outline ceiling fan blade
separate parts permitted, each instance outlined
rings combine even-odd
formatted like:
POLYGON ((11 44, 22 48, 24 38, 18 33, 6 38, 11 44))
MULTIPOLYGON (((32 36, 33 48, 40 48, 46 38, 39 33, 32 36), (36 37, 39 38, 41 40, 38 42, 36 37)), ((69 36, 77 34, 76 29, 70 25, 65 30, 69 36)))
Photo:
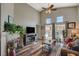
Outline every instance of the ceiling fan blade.
POLYGON ((52 11, 56 11, 58 9, 51 9, 52 11))
POLYGON ((42 9, 45 9, 46 11, 47 8, 42 7, 42 9))
POLYGON ((54 5, 52 5, 48 8, 50 8, 54 7, 54 5))

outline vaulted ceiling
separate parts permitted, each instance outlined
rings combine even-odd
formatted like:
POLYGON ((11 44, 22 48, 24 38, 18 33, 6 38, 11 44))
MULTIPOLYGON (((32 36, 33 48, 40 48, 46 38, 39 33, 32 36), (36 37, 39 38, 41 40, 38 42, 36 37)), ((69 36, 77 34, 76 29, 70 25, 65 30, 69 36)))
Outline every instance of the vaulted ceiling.
MULTIPOLYGON (((48 7, 48 3, 28 3, 28 5, 29 5, 38 11, 42 11, 42 7, 48 8, 46 7, 48 7)), ((79 4, 77 3, 50 3, 54 5, 54 8, 58 8, 67 7, 77 6, 79 4)))

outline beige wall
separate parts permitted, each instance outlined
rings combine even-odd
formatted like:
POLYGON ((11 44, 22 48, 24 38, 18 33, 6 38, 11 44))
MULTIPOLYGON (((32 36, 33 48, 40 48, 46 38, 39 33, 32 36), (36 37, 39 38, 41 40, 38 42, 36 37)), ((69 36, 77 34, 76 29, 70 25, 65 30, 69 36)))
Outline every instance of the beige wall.
MULTIPOLYGON (((38 28, 38 26, 35 25, 40 25, 40 13, 38 11, 33 8, 32 7, 26 4, 23 4, 21 3, 21 4, 16 4, 14 5, 14 23, 21 25, 25 28, 26 26, 33 26, 33 27, 36 27, 36 31, 35 32, 38 33, 38 37, 40 37, 40 28, 38 28)), ((41 27, 39 26, 39 27, 41 27)))
POLYGON ((77 10, 78 8, 78 22, 79 20, 79 3, 78 6, 77 10))
POLYGON ((79 28, 79 4, 78 7, 78 11, 77 9, 78 13, 77 16, 78 14, 77 18, 78 18, 77 24, 77 28, 79 28))
MULTIPOLYGON (((79 7, 69 7, 65 8, 60 8, 55 11, 53 11, 51 15, 50 14, 52 21, 52 22, 56 22, 56 17, 59 16, 63 16, 64 17, 64 21, 71 21, 69 22, 73 21, 77 21, 78 19, 77 20, 78 13, 77 15, 78 11, 77 12, 78 8, 79 7)), ((47 15, 43 12, 41 12, 41 23, 42 25, 45 24, 46 19, 48 15, 47 15)))
POLYGON ((14 16, 14 4, 10 4, 9 2, 9 4, 7 3, 3 4, 5 3, 1 4, 1 54, 2 56, 6 55, 6 33, 3 32, 4 28, 4 21, 7 21, 8 19, 8 15, 12 16, 13 18, 14 16))
POLYGON ((29 26, 35 26, 41 24, 39 23, 40 19, 40 15, 39 12, 35 10, 35 9, 30 6, 26 4, 15 4, 14 7, 15 5, 14 10, 14 23, 24 26, 24 27, 29 26))

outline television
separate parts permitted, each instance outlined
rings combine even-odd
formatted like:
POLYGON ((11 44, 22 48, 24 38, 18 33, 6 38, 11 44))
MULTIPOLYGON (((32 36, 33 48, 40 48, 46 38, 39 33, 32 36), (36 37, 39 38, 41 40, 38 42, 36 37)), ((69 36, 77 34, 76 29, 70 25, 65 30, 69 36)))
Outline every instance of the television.
POLYGON ((26 27, 26 33, 35 33, 35 27, 26 27))

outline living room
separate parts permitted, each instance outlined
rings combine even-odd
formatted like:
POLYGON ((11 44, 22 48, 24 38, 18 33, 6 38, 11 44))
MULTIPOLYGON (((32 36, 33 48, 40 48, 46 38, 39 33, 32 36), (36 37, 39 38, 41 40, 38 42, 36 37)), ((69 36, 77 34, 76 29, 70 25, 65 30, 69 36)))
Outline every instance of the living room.
POLYGON ((78 18, 79 14, 79 4, 77 3, 49 3, 51 4, 47 3, 1 3, 1 13, 0 11, 1 15, 1 56, 56 56, 67 55, 65 56, 72 55, 79 55, 79 53, 77 50, 76 52, 71 50, 71 49, 68 48, 70 47, 66 47, 66 49, 62 48, 64 43, 66 38, 73 38, 75 40, 74 38, 76 37, 78 41, 79 33, 79 19, 78 21, 79 17, 78 18), (48 7, 52 6, 53 4, 53 9, 54 10, 50 11, 51 9, 48 7), (56 44, 61 46, 54 47, 56 45, 56 44), (66 52, 61 52, 64 51, 66 52), (53 44, 54 46, 52 46, 53 44), (61 47, 60 49, 59 47, 60 47, 61 47), (45 9, 46 8, 48 9, 45 9))

